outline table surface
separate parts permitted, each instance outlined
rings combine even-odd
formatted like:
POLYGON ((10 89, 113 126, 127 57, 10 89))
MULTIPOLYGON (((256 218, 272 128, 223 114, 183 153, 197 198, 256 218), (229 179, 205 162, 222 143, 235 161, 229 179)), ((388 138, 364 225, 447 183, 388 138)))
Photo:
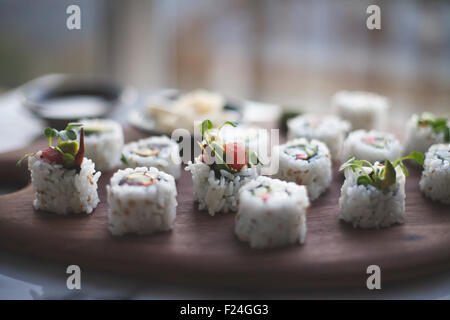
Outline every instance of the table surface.
MULTIPOLYGON (((174 284, 145 281, 117 274, 111 274, 81 269, 81 290, 69 290, 66 286, 66 265, 52 263, 3 251, 0 251, 0 299, 241 299, 326 299, 330 298, 379 299, 450 299, 450 271, 394 284, 384 285, 382 280, 382 290, 368 290, 363 282, 359 288, 344 288, 332 290, 283 290, 222 287, 181 286, 174 284)), ((19 105, 16 94, 12 92, 0 97, 0 152, 20 147, 30 142, 41 129, 41 123, 27 114, 19 105), (28 128, 13 137, 8 133, 10 129, 19 127, 28 128)))
POLYGON ((81 290, 69 290, 66 286, 67 275, 66 271, 67 265, 56 264, 0 251, 0 299, 450 299, 450 271, 435 275, 395 284, 385 285, 381 284, 381 290, 368 290, 363 282, 360 288, 350 288, 331 290, 284 290, 218 287, 184 286, 146 281, 141 279, 136 279, 117 274, 109 274, 81 269, 81 290))

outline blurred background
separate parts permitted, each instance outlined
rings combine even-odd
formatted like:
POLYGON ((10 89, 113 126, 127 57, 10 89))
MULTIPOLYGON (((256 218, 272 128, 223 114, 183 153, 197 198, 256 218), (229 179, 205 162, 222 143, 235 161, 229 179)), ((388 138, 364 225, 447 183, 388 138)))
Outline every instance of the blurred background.
POLYGON ((450 1, 302 0, 221 1, 199 0, 151 0, 147 1, 89 0, 43 0, 37 1, 15 0, 0 0, 0 89, 5 91, 46 73, 96 73, 105 75, 141 89, 169 87, 185 90, 200 88, 215 89, 228 95, 286 105, 301 106, 306 109, 328 108, 331 94, 340 89, 358 89, 372 91, 389 96, 395 105, 394 112, 428 110, 439 112, 448 111, 450 98, 450 1), (81 30, 67 30, 66 25, 66 7, 75 3, 81 7, 81 30), (381 30, 366 29, 367 8, 372 3, 381 7, 381 30))

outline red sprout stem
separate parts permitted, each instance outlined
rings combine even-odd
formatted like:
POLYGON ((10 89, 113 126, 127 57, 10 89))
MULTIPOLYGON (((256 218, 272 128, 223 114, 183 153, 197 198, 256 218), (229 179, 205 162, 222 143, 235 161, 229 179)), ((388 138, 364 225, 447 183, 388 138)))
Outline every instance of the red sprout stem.
POLYGON ((84 130, 83 126, 80 130, 80 146, 78 151, 75 157, 75 161, 74 163, 75 165, 80 167, 82 163, 84 156, 85 151, 84 138, 84 130))

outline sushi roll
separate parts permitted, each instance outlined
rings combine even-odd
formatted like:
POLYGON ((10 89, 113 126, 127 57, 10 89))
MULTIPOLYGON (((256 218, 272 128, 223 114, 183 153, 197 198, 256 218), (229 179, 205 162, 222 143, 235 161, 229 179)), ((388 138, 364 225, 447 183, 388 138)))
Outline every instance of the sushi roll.
POLYGON ((428 197, 435 201, 439 201, 446 204, 450 204, 450 144, 436 144, 431 146, 425 156, 424 168, 419 185, 422 192, 428 197))
POLYGON ((385 164, 376 161, 373 165, 370 161, 350 159, 341 166, 340 170, 344 170, 345 180, 341 190, 341 194, 339 200, 340 213, 339 218, 353 225, 353 227, 365 228, 375 228, 386 227, 396 224, 400 224, 404 223, 405 198, 405 177, 409 174, 401 161, 408 159, 412 159, 423 164, 423 154, 415 152, 406 157, 398 159, 392 163, 387 159, 385 164))
POLYGON ((179 148, 176 142, 165 136, 155 136, 126 144, 123 149, 122 160, 126 166, 131 168, 142 167, 154 167, 171 175, 176 179, 180 178, 181 168, 181 160, 179 154, 179 148))
POLYGON ((31 179, 35 195, 35 199, 33 205, 36 210, 41 210, 58 214, 81 213, 91 213, 96 207, 99 202, 97 191, 97 182, 101 174, 95 171, 95 165, 91 160, 84 157, 84 133, 82 127, 80 131, 79 143, 77 140, 77 129, 81 124, 70 123, 65 130, 60 131, 50 128, 46 128, 44 132, 45 136, 49 139, 49 147, 45 149, 32 154, 25 155, 18 163, 19 165, 26 158, 28 158, 28 169, 31 174, 31 179), (52 138, 58 138, 58 144, 53 146, 52 142, 52 138))
POLYGON ((316 139, 325 143, 330 151, 332 159, 339 161, 339 157, 342 147, 343 142, 351 127, 350 123, 348 121, 344 121, 335 116, 329 115, 324 116, 313 114, 304 114, 288 120, 287 122, 288 132, 288 138, 291 139, 297 138, 316 139))
POLYGON ((150 234, 159 231, 164 231, 172 229, 175 220, 177 203, 176 198, 177 192, 174 177, 155 168, 140 167, 135 169, 129 168, 122 170, 118 170, 111 179, 110 183, 107 187, 107 200, 109 207, 108 213, 109 229, 112 235, 123 235, 127 233, 146 234, 150 234))
POLYGON ((446 143, 450 143, 450 123, 448 119, 444 117, 436 118, 433 114, 425 112, 420 116, 413 114, 407 124, 407 139, 404 150, 404 155, 414 151, 425 153, 432 144, 446 143))
POLYGON ((106 119, 86 119, 79 122, 84 126, 85 140, 86 156, 94 162, 98 170, 106 170, 111 169, 120 165, 121 154, 124 142, 124 138, 121 125, 115 121, 106 119))
POLYGON ((402 149, 399 141, 395 137, 395 136, 389 133, 374 130, 368 131, 362 130, 358 130, 350 133, 344 142, 341 162, 345 162, 349 157, 353 156, 357 159, 366 160, 372 163, 376 161, 382 162, 388 159, 392 161, 401 156, 402 149))
POLYGON ((255 153, 248 150, 245 143, 241 141, 230 142, 224 142, 220 134, 220 130, 213 129, 213 125, 208 119, 202 122, 202 135, 205 139, 200 143, 203 153, 194 159, 194 162, 190 162, 184 170, 191 171, 194 189, 194 196, 199 205, 200 210, 206 209, 212 217, 219 212, 224 212, 237 211, 238 207, 238 193, 240 188, 257 177, 259 161, 255 153))
POLYGON ((308 140, 304 138, 294 140, 282 145, 278 146, 276 152, 279 156, 279 169, 275 177, 282 180, 294 182, 300 185, 304 185, 307 187, 309 199, 313 201, 329 187, 332 177, 331 163, 329 150, 325 144, 317 140, 308 140))
POLYGON ((374 93, 358 91, 339 91, 332 97, 332 105, 339 117, 350 122, 352 126, 352 130, 365 129, 365 130, 378 129, 383 129, 383 125, 386 121, 387 112, 390 106, 389 101, 386 97, 374 93))
POLYGON ((261 176, 247 184, 240 189, 239 202, 239 210, 235 218, 235 233, 240 240, 249 243, 250 247, 255 248, 270 248, 284 246, 296 243, 304 243, 306 235, 306 211, 309 206, 309 202, 306 188, 291 182, 287 182, 263 176, 261 176))

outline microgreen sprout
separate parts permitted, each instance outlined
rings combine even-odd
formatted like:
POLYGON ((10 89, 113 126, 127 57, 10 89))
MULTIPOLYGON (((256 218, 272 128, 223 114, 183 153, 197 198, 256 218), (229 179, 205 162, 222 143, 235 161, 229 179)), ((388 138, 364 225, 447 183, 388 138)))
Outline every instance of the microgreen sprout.
POLYGON ((403 163, 404 160, 409 160, 407 159, 413 160, 422 165, 424 164, 424 155, 420 152, 411 152, 408 156, 402 157, 398 159, 393 162, 394 167, 396 167, 398 164, 407 178, 408 175, 409 177, 409 173, 406 167, 403 163))
POLYGON ((128 165, 128 162, 125 155, 122 153, 121 156, 121 162, 126 165, 128 165))
POLYGON ((349 168, 353 171, 358 173, 357 183, 364 186, 371 185, 383 191, 387 191, 396 181, 396 174, 395 167, 399 166, 407 177, 409 174, 407 169, 403 162, 405 160, 409 159, 414 160, 423 166, 423 161, 424 157, 422 153, 418 152, 411 152, 409 155, 398 159, 392 162, 387 159, 383 167, 375 166, 367 160, 356 160, 355 157, 351 157, 338 169, 341 171, 349 168), (369 170, 365 170, 364 168, 369 168, 369 170))
POLYGON ((21 166, 22 162, 29 157, 33 156, 36 154, 34 153, 28 153, 26 154, 20 158, 16 164, 17 166, 21 166))
POLYGON ((44 129, 44 136, 48 138, 49 142, 49 146, 52 147, 52 139, 58 137, 58 143, 60 143, 63 141, 72 140, 76 140, 77 136, 77 133, 72 129, 83 126, 79 123, 69 123, 64 130, 59 131, 55 129, 48 127, 44 129))
POLYGON ((58 137, 59 136, 59 132, 55 129, 47 127, 47 128, 44 129, 44 136, 48 138, 50 148, 52 145, 52 138, 58 137))
MULTIPOLYGON (((54 163, 62 164, 66 168, 80 167, 84 154, 84 133, 83 128, 80 129, 80 143, 76 142, 77 136, 76 128, 82 127, 81 123, 69 123, 64 130, 59 131, 53 128, 48 127, 44 129, 44 136, 48 139, 49 145, 48 149, 44 150, 41 157, 43 157, 54 163), (58 145, 53 145, 53 138, 58 138, 58 145), (47 151, 53 151, 53 154, 52 154, 47 151)), ((25 158, 36 155, 35 153, 30 153, 23 156, 17 163, 19 167, 25 158)))
POLYGON ((450 142, 450 129, 448 124, 448 120, 446 117, 442 117, 436 118, 433 114, 426 112, 424 112, 421 116, 418 121, 418 126, 424 127, 428 126, 431 127, 434 133, 438 134, 442 132, 444 137, 444 141, 446 142, 450 142))

